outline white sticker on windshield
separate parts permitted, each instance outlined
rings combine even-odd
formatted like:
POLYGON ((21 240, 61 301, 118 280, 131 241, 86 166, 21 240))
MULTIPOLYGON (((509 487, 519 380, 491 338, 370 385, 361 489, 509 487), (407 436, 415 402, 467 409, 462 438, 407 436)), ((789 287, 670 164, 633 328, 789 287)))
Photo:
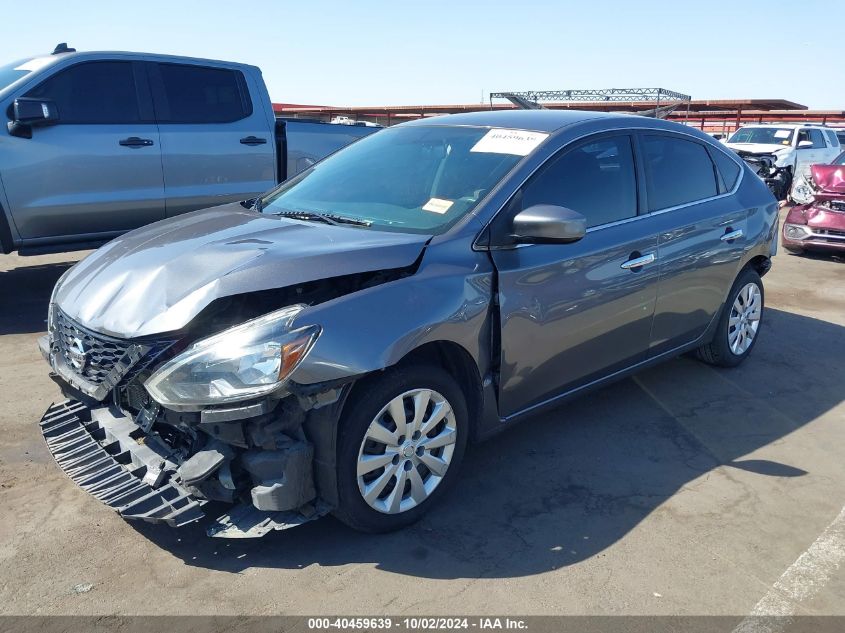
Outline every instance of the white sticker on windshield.
POLYGON ((47 57, 41 57, 32 59, 14 68, 14 70, 21 71, 36 71, 50 63, 55 58, 47 57))
POLYGON ((507 154, 522 156, 527 155, 550 135, 543 133, 505 129, 492 129, 472 147, 471 152, 507 154))
POLYGON ((776 138, 787 138, 791 135, 791 130, 776 130, 774 134, 775 139, 776 138))
POLYGON ((439 214, 445 214, 453 204, 453 201, 436 198, 432 198, 421 208, 423 210, 439 214))

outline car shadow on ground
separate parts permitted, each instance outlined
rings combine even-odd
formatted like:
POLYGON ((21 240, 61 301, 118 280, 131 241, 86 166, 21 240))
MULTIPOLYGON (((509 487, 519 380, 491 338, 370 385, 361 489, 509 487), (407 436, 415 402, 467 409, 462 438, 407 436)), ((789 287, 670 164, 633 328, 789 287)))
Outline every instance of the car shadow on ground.
POLYGON ((52 290, 61 275, 77 261, 54 263, 15 268, 5 271, 0 270, 0 297, 2 297, 2 310, 0 310, 0 335, 31 333, 46 331, 47 308, 52 290))
POLYGON ((365 563, 396 573, 433 578, 515 577, 534 574, 569 565, 597 555, 624 536, 689 482, 719 467, 737 468, 761 477, 800 477, 813 470, 813 463, 781 463, 744 456, 791 433, 839 404, 845 395, 845 377, 840 364, 845 354, 845 328, 834 324, 768 308, 757 347, 748 362, 733 370, 714 369, 689 358, 678 358, 527 421, 486 442, 470 448, 457 485, 427 517, 411 528, 388 535, 365 535, 353 531, 331 517, 256 540, 207 539, 202 523, 174 530, 160 525, 133 524, 141 534, 190 565, 236 573, 248 568, 295 568, 365 563))

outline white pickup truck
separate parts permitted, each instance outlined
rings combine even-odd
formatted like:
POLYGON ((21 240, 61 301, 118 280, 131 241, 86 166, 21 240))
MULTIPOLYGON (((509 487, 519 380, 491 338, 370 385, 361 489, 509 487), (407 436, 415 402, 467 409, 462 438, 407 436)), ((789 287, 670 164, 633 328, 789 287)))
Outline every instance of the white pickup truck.
POLYGON ((828 164, 842 152, 835 129, 817 125, 781 124, 755 124, 741 127, 728 138, 725 144, 740 155, 769 185, 778 199, 786 199, 787 195, 800 204, 809 202, 813 196, 808 184, 810 166, 816 164, 828 164))
POLYGON ((0 66, 0 111, 7 113, 7 125, 0 138, 0 252, 28 254, 94 247, 128 230, 182 213, 219 204, 253 198, 320 159, 378 128, 276 119, 259 67, 230 62, 127 52, 77 52, 61 43, 50 55, 29 58, 0 66))

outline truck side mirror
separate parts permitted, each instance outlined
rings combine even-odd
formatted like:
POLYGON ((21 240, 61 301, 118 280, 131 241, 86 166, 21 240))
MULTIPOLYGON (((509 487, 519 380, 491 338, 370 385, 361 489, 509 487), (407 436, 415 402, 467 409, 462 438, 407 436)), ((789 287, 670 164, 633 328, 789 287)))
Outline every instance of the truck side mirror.
POLYGON ((813 147, 813 145, 812 141, 807 140, 803 140, 798 142, 797 149, 809 149, 813 147))
POLYGON ((14 136, 32 138, 32 127, 52 125, 59 121, 57 105, 51 100, 34 98, 21 97, 14 100, 12 108, 12 120, 8 125, 9 132, 14 136))

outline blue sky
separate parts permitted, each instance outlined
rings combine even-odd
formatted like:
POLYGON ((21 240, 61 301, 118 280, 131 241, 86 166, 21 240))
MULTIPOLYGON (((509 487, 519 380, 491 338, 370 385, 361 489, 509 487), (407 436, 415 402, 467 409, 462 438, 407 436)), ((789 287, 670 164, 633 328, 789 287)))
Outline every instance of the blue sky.
POLYGON ((845 69, 841 49, 845 7, 843 0, 695 2, 651 0, 646 2, 445 1, 274 2, 257 0, 236 2, 159 0, 75 3, 40 0, 29 10, 16 11, 0 30, 0 62, 50 50, 59 40, 81 49, 143 50, 247 62, 261 67, 274 101, 337 105, 476 103, 490 91, 617 87, 662 87, 690 94, 695 98, 785 98, 818 109, 845 109, 845 69))

